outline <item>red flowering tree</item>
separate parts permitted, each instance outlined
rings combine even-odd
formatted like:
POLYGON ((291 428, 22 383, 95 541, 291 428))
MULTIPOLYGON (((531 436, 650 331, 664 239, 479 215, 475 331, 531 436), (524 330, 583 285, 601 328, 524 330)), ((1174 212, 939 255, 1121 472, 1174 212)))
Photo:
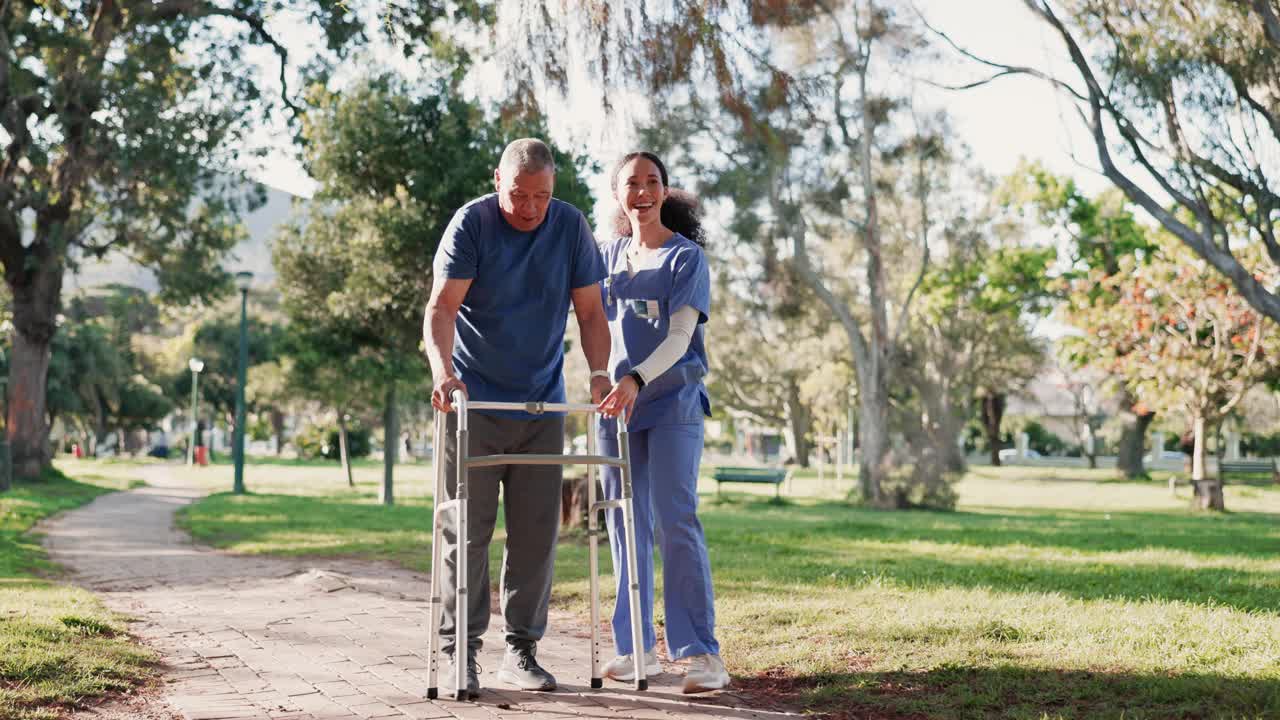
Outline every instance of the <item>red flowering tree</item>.
MULTIPOLYGON (((1280 340, 1272 323, 1248 303, 1223 276, 1183 246, 1163 237, 1155 254, 1144 262, 1135 257, 1122 257, 1119 273, 1108 274, 1100 269, 1072 282, 1063 317, 1084 333, 1066 341, 1074 356, 1090 358, 1089 365, 1122 378, 1127 387, 1156 412, 1186 415, 1195 435, 1192 471, 1199 508, 1224 510, 1221 478, 1205 479, 1205 428, 1220 423, 1251 388, 1276 373, 1280 340)), ((1250 263, 1259 282, 1274 288, 1280 275, 1262 256, 1259 247, 1238 249, 1237 255, 1250 263)))

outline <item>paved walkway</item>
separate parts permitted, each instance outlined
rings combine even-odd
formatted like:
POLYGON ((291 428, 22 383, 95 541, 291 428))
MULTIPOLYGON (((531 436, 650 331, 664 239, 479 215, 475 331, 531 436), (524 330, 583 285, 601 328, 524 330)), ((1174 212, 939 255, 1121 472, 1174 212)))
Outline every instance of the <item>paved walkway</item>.
POLYGON ((154 468, 147 488, 103 496, 84 508, 57 517, 40 528, 53 559, 74 571, 73 581, 99 594, 110 607, 136 619, 130 630, 159 652, 163 660, 164 702, 184 719, 338 720, 360 718, 458 718, 466 720, 505 720, 509 718, 683 718, 737 720, 795 717, 786 713, 750 709, 750 700, 728 692, 692 697, 679 694, 683 666, 669 663, 644 694, 607 680, 605 690, 589 689, 589 629, 570 615, 552 613, 550 634, 539 646, 539 660, 559 678, 560 690, 553 693, 526 692, 498 686, 494 677, 502 653, 501 617, 493 617, 480 659, 485 687, 478 702, 426 701, 427 577, 380 563, 245 557, 196 547, 173 524, 174 511, 200 497, 203 491, 177 484, 162 468, 154 468))

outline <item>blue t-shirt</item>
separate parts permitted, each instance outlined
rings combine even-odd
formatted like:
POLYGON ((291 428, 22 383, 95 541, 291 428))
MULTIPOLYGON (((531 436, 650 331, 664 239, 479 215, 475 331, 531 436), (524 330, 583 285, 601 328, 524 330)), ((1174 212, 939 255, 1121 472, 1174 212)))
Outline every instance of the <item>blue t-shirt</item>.
POLYGON ((658 249, 633 276, 628 273, 625 254, 633 239, 624 236, 601 247, 607 273, 602 292, 611 333, 610 371, 615 382, 648 357, 667 336, 672 315, 683 306, 691 306, 700 314, 688 349, 674 365, 657 377, 649 380, 639 392, 628 429, 641 430, 660 425, 697 423, 710 413, 710 402, 702 381, 708 370, 703 327, 710 313, 710 276, 705 254, 700 246, 677 233, 658 249))
MULTIPOLYGON (((468 398, 479 401, 518 402, 564 402, 563 344, 572 290, 593 285, 606 275, 584 214, 568 203, 553 198, 542 225, 530 232, 517 231, 502 217, 496 193, 469 202, 455 213, 439 245, 432 269, 439 278, 473 280, 458 312, 452 358, 456 373, 467 386, 468 398)), ((524 413, 502 413, 522 417, 532 417, 524 413)))

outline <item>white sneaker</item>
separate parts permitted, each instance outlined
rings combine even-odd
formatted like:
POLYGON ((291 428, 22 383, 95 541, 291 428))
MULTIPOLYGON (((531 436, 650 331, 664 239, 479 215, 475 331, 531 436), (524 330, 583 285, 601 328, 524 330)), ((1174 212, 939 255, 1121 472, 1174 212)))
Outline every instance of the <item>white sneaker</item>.
POLYGON ((723 689, 729 685, 730 679, 722 660, 718 655, 710 654, 702 654, 690 657, 690 666, 683 682, 683 692, 687 694, 723 689))
MULTIPOLYGON (((629 654, 617 656, 605 666, 603 673, 604 677, 623 682, 632 682, 635 678, 633 656, 629 654)), ((644 665, 646 677, 650 677, 663 671, 654 649, 651 649, 644 654, 644 665)))

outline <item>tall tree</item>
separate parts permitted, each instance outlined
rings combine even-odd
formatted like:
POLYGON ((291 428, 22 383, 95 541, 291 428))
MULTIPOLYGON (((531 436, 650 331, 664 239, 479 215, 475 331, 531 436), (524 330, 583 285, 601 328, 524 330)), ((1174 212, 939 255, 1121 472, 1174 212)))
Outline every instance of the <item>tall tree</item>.
MULTIPOLYGON (((201 320, 194 330, 190 355, 201 359, 205 364, 197 384, 201 405, 209 411, 212 417, 221 417, 228 428, 235 425, 236 381, 239 358, 239 319, 227 313, 218 313, 201 320)), ((277 359, 281 352, 283 327, 261 315, 250 314, 247 336, 248 368, 277 359)), ((173 376, 169 388, 171 398, 180 405, 190 397, 192 377, 186 370, 184 358, 173 376)))
MULTIPOLYGON (((821 366, 825 356, 821 337, 807 318, 788 318, 767 311, 758 294, 746 298, 747 289, 758 287, 729 281, 722 275, 715 298, 715 312, 710 324, 708 345, 712 353, 712 373, 708 388, 714 401, 738 415, 745 415, 768 426, 784 428, 798 466, 809 467, 814 414, 802 392, 803 385, 821 366)), ((844 393, 843 388, 832 388, 827 376, 826 392, 844 393)))
MULTIPOLYGON (((285 441, 285 420, 290 411, 296 409, 297 404, 296 399, 289 385, 289 369, 277 357, 265 362, 261 362, 248 368, 246 383, 246 405, 261 416, 266 415, 276 442, 276 452, 278 456, 282 451, 285 441)), ((279 348, 279 353, 284 353, 283 348, 279 348)))
POLYGON ((1102 171, 1112 183, 1197 256, 1228 278, 1241 296, 1260 313, 1280 323, 1280 289, 1258 280, 1246 259, 1251 245, 1260 245, 1271 266, 1280 266, 1280 179, 1274 160, 1280 141, 1280 5, 1274 0, 1204 0, 1194 3, 1171 0, 1024 0, 1025 5, 1062 41, 1079 78, 1075 84, 1033 68, 1003 64, 961 48, 963 54, 997 70, 994 78, 1014 74, 1034 75, 1051 83, 1072 103, 1091 134, 1102 171))
POLYGON ((859 495, 877 506, 891 501, 880 489, 891 468, 889 414, 894 351, 908 320, 913 288, 927 259, 928 223, 903 236, 885 236, 882 201, 889 167, 932 151, 931 131, 912 129, 913 111, 894 72, 911 62, 920 39, 909 24, 875 0, 786 3, 676 1, 660 12, 650 12, 644 2, 592 2, 570 22, 553 2, 525 3, 525 13, 499 20, 499 33, 520 26, 507 61, 518 81, 531 77, 565 85, 569 77, 563 58, 584 53, 601 86, 613 93, 640 82, 653 98, 676 94, 680 103, 701 101, 736 120, 737 126, 713 141, 742 137, 755 143, 757 152, 733 142, 729 163, 749 167, 781 248, 790 252, 792 269, 843 327, 858 379, 860 465, 859 495), (888 269, 902 267, 904 259, 918 263, 899 278, 888 269), (570 54, 545 50, 556 46, 573 48, 570 54), (744 158, 731 157, 738 150, 748 151, 744 158))
MULTIPOLYGON (((1271 321, 1256 310, 1206 263, 1170 239, 1146 264, 1129 257, 1121 261, 1120 272, 1110 276, 1100 269, 1072 283, 1074 299, 1065 318, 1084 331, 1084 336, 1069 338, 1064 342, 1085 347, 1093 366, 1121 375, 1128 386, 1159 411, 1183 413, 1195 433, 1192 472, 1201 508, 1223 509, 1221 478, 1211 482, 1205 478, 1205 430, 1217 427, 1248 391, 1276 373, 1275 357, 1280 348, 1280 337, 1271 321), (1094 286, 1103 286, 1117 293, 1121 301, 1091 303, 1088 299, 1094 286)), ((1259 251, 1253 257, 1241 256, 1264 283, 1280 282, 1280 272, 1267 269, 1259 251)))
MULTIPOLYGON (((352 4, 302 0, 165 0, 154 2, 111 0, 0 2, 0 264, 14 305, 7 427, 18 475, 35 475, 47 461, 46 383, 52 338, 56 334, 64 273, 84 258, 120 252, 155 271, 167 298, 211 298, 228 287, 228 275, 217 261, 243 235, 236 221, 236 212, 260 199, 256 191, 244 192, 234 161, 239 148, 249 146, 251 128, 273 105, 247 59, 253 46, 272 49, 280 59, 280 104, 296 112, 286 81, 286 48, 270 34, 268 15, 291 14, 322 25, 330 53, 339 53, 364 37, 364 24, 352 4)), ((440 10, 435 3, 414 4, 398 1, 377 4, 405 36, 423 36, 440 10)))
POLYGON ((126 432, 151 429, 174 408, 155 381, 152 361, 138 345, 140 339, 157 329, 158 310, 146 293, 135 288, 113 285, 73 297, 64 320, 67 329, 55 336, 52 344, 48 383, 47 424, 51 427, 57 422, 80 435, 82 447, 92 454, 110 433, 115 433, 119 452, 125 449, 126 432))
MULTIPOLYGON (((1019 212, 1028 211, 1034 214, 1037 222, 1053 231, 1069 254, 1066 258, 1069 263, 1058 280, 1065 282, 1088 276, 1092 270, 1107 276, 1118 275, 1123 259, 1148 257, 1156 250, 1147 229, 1137 221, 1123 195, 1114 189, 1091 198, 1083 193, 1071 179, 1055 175, 1037 163, 1023 163, 1006 178, 999 192, 1002 202, 1019 212)), ((1117 465, 1126 478, 1146 476, 1143 458, 1147 430, 1156 416, 1149 405, 1145 404, 1122 379, 1109 377, 1103 374, 1103 387, 1118 393, 1122 426, 1117 465)), ((1120 295, 1101 286, 1093 286, 1087 298, 1091 305, 1121 302, 1120 295)), ((1085 352, 1068 351, 1063 359, 1077 367, 1089 366, 1093 350, 1072 346, 1085 352)), ((1079 296, 1063 293, 1068 308, 1079 296)))
POLYGON ((381 403, 376 390, 387 374, 380 354, 365 348, 354 348, 347 343, 347 338, 335 335, 327 328, 309 328, 299 322, 289 328, 284 344, 285 387, 288 394, 313 401, 334 412, 338 426, 339 460, 349 485, 354 487, 348 428, 348 417, 367 414, 381 403))
POLYGON ((1044 352, 1043 343, 1033 335, 1033 321, 1048 311, 1048 268, 1057 255, 1052 248, 994 246, 982 231, 965 237, 951 234, 946 258, 928 274, 922 284, 916 329, 904 343, 904 378, 921 398, 917 417, 926 418, 923 428, 951 472, 965 468, 956 443, 971 408, 977 405, 987 434, 993 465, 999 465, 1000 426, 1007 397, 1024 387, 1041 369, 1044 352))

